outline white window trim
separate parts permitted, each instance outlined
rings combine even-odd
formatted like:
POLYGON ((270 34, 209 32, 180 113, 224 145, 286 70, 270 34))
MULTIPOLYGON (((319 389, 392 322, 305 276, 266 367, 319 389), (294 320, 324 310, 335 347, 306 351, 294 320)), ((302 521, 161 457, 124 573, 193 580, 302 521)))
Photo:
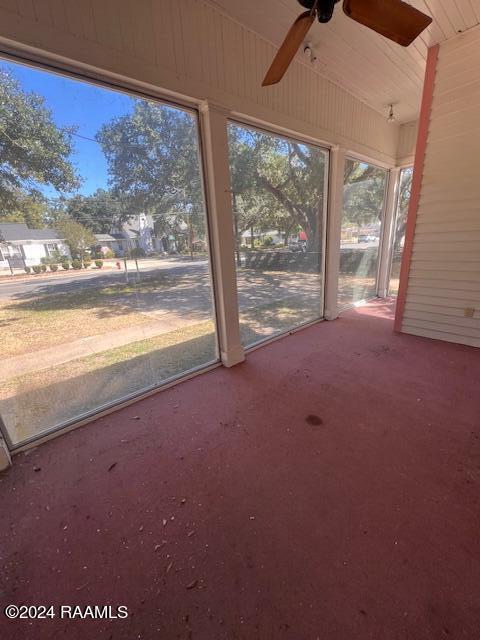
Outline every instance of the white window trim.
MULTIPOLYGON (((320 149, 325 155, 325 165, 323 190, 324 196, 323 200, 322 223, 322 268, 321 279, 322 293, 320 303, 320 313, 318 318, 314 320, 290 329, 284 331, 278 336, 280 337, 304 326, 309 326, 313 323, 327 319, 327 301, 326 297, 327 285, 328 260, 327 253, 328 249, 330 204, 329 198, 330 190, 331 152, 333 147, 308 137, 300 135, 288 130, 254 121, 250 118, 244 118, 238 115, 227 117, 227 124, 231 123, 255 130, 298 143, 316 147, 320 149)), ((269 338, 262 339, 257 343, 248 346, 247 350, 254 346, 259 346, 269 340, 269 338)), ((230 164, 230 159, 228 156, 228 164, 230 164)), ((232 230, 233 228, 233 216, 232 218, 232 230)))
MULTIPOLYGON (((377 262, 376 285, 376 297, 386 297, 379 294, 379 287, 382 264, 384 260, 384 252, 388 250, 388 243, 385 243, 385 222, 387 207, 387 202, 391 187, 396 188, 396 182, 398 182, 398 178, 394 181, 391 180, 391 171, 397 168, 391 165, 372 160, 367 157, 360 154, 346 153, 344 160, 344 167, 347 160, 363 163, 373 166, 386 172, 386 182, 384 192, 383 204, 380 217, 381 229, 377 262)), ((350 304, 340 307, 338 304, 338 281, 337 284, 337 316, 340 311, 344 311, 365 304, 373 298, 370 298, 365 300, 355 301, 350 304)), ((340 227, 338 239, 339 251, 341 247, 341 222, 343 215, 343 195, 344 173, 342 175, 342 195, 340 203, 340 227)), ((340 252, 339 254, 339 262, 340 260, 340 252)))

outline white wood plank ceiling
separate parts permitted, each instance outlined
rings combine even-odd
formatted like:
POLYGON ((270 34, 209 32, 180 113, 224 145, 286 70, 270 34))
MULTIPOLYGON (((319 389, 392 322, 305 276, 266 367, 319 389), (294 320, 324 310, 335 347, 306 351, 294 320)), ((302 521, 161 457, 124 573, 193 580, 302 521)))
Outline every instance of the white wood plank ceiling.
MULTIPOLYGON (((317 56, 314 69, 349 91, 364 102, 379 112, 387 115, 389 104, 393 103, 396 116, 399 122, 407 122, 417 119, 419 114, 425 65, 428 47, 446 40, 479 24, 480 20, 480 0, 410 0, 409 3, 433 17, 433 23, 409 48, 403 48, 346 17, 339 2, 336 7, 333 20, 325 26, 315 22, 308 36, 317 56)), ((292 22, 304 9, 294 0, 211 0, 212 4, 219 6, 225 12, 279 47, 292 22)), ((310 65, 308 59, 299 54, 297 58, 310 65)))

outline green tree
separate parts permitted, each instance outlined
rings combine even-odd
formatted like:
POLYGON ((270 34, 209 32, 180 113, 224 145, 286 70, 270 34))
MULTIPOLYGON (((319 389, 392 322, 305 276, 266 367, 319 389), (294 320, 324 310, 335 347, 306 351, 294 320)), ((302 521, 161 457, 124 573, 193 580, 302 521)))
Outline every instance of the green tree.
POLYGON ((23 91, 19 83, 4 69, 0 69, 0 209, 2 213, 14 211, 19 208, 21 199, 26 193, 34 198, 39 198, 39 185, 48 185, 61 192, 69 192, 78 186, 79 182, 74 169, 69 159, 72 149, 71 135, 74 128, 60 129, 54 122, 51 111, 46 107, 43 97, 36 94, 23 91))
POLYGON ((66 201, 64 210, 66 215, 83 225, 95 233, 107 233, 111 231, 114 224, 122 220, 123 214, 123 208, 121 203, 117 197, 109 191, 99 188, 92 194, 88 196, 77 194, 66 201))
POLYGON ((87 251, 96 241, 95 237, 91 230, 74 220, 65 218, 57 223, 57 228, 60 234, 64 239, 70 250, 72 257, 82 259, 87 255, 87 251))
POLYGON ((239 233, 250 227, 265 231, 273 228, 284 234, 286 240, 294 230, 303 229, 307 236, 307 247, 309 251, 319 251, 321 247, 324 195, 325 156, 322 150, 312 145, 307 145, 261 132, 232 125, 229 128, 229 141, 232 191, 236 223, 239 233))
POLYGON ((383 169, 360 161, 347 159, 345 167, 344 186, 343 219, 343 224, 355 224, 359 226, 378 221, 382 211, 385 191, 387 171, 383 169))
POLYGON ((12 208, 0 214, 1 222, 17 222, 24 223, 30 228, 43 228, 48 221, 50 214, 50 208, 43 198, 33 196, 20 192, 17 196, 16 201, 12 208))
POLYGON ((126 220, 130 217, 142 213, 150 214, 154 217, 157 229, 174 229, 185 226, 191 248, 194 242, 205 237, 204 206, 198 149, 196 122, 192 116, 184 111, 142 100, 133 100, 133 112, 116 118, 101 127, 96 137, 102 147, 109 166, 111 192, 122 204, 121 220, 126 220))
POLYGON ((413 167, 407 167, 401 171, 396 219, 396 234, 400 237, 404 235, 406 226, 409 205, 410 201, 413 176, 413 167))

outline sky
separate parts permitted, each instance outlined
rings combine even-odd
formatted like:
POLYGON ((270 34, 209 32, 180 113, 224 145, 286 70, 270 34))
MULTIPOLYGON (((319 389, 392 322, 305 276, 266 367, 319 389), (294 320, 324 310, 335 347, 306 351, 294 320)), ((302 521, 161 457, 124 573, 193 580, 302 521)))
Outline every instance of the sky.
MULTIPOLYGON (((45 98, 46 106, 51 110, 54 121, 60 127, 77 125, 77 134, 93 139, 102 124, 114 118, 132 111, 134 100, 126 94, 104 88, 19 64, 1 60, 0 67, 6 70, 19 81, 24 91, 37 93, 45 98)), ((83 180, 79 192, 85 195, 91 194, 98 188, 108 188, 107 164, 99 144, 95 142, 74 136, 73 140, 74 150, 70 158, 83 180)), ((59 195, 53 188, 46 187, 41 189, 49 198, 59 195)))

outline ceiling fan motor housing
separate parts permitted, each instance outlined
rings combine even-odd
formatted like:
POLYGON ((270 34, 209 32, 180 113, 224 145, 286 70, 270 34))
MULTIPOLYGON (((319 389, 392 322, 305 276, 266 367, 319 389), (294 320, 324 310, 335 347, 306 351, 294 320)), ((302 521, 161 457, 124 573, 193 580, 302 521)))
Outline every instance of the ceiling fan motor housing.
MULTIPOLYGON (((405 47, 409 46, 432 22, 431 18, 403 0, 343 0, 343 12, 351 19, 385 37, 405 47)), ((321 23, 329 22, 332 18, 336 4, 341 0, 298 0, 299 4, 308 10, 298 16, 290 28, 263 81, 261 86, 269 86, 277 83, 281 80, 295 56, 306 36, 316 17, 321 23)))
POLYGON ((329 22, 332 18, 335 5, 339 0, 298 0, 299 3, 304 7, 310 10, 316 5, 316 11, 319 22, 324 23, 329 22))

